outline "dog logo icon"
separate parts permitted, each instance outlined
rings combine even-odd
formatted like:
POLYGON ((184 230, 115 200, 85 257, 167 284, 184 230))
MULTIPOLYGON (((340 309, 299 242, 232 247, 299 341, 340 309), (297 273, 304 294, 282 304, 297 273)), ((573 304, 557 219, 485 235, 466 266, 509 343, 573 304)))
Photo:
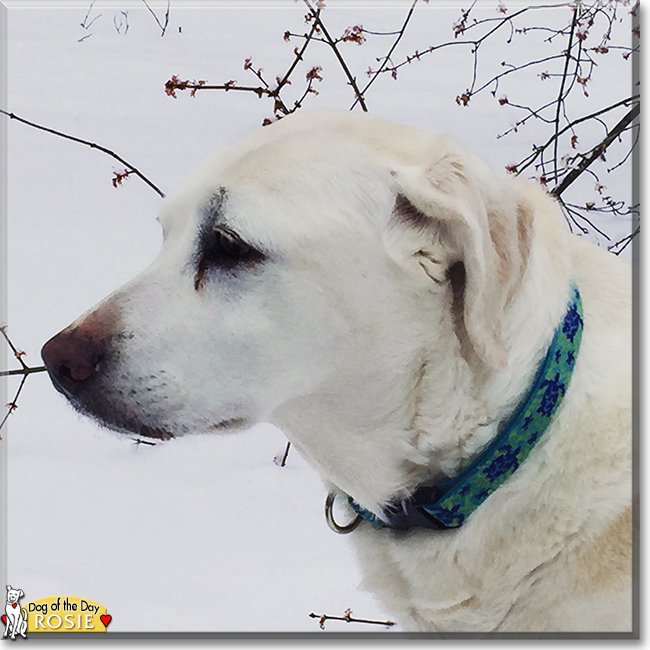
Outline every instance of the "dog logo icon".
POLYGON ((27 611, 19 605, 19 599, 24 596, 24 592, 19 589, 14 589, 9 585, 7 585, 7 597, 5 610, 5 614, 1 617, 6 626, 4 631, 3 638, 10 634, 12 640, 15 640, 17 633, 26 639, 27 621, 27 611))

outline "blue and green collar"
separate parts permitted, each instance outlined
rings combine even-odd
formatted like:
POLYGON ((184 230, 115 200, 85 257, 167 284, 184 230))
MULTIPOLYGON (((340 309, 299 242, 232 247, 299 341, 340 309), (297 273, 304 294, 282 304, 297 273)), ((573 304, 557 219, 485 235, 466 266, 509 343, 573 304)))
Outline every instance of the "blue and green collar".
MULTIPOLYGON (((568 308, 562 321, 556 330, 545 357, 540 365, 531 388, 508 421, 502 425, 496 437, 480 455, 458 475, 437 485, 418 488, 408 500, 393 504, 384 510, 381 519, 349 498, 350 505, 358 514, 355 524, 365 519, 375 527, 402 529, 417 527, 443 529, 459 527, 490 495, 508 479, 525 460, 550 424, 567 391, 579 350, 584 325, 581 299, 577 287, 573 286, 568 308)), ((349 532, 346 527, 337 532, 349 532)))

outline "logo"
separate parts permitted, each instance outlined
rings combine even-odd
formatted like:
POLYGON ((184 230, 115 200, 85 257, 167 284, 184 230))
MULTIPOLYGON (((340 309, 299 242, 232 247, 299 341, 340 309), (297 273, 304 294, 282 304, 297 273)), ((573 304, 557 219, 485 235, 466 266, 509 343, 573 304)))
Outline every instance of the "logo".
POLYGON ((21 608, 17 601, 24 595, 22 590, 15 590, 8 586, 6 614, 1 617, 6 626, 4 636, 10 635, 13 640, 17 633, 26 638, 25 632, 33 633, 46 632, 85 632, 105 632, 113 617, 107 613, 106 607, 92 600, 69 595, 63 596, 53 596, 42 598, 25 603, 21 608))
POLYGON ((24 596, 24 592, 19 589, 14 589, 9 585, 7 585, 7 596, 5 610, 5 614, 1 617, 6 626, 3 637, 10 635, 11 640, 15 640, 17 634, 26 639, 27 623, 27 617, 26 610, 20 604, 18 600, 24 596))

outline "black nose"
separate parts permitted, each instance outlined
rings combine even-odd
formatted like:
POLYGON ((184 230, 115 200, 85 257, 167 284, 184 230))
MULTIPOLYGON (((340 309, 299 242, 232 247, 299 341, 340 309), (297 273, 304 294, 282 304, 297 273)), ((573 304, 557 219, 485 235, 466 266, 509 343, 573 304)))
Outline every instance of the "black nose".
POLYGON ((104 341, 98 340, 85 336, 76 329, 66 329, 48 341, 42 349, 41 354, 47 370, 56 389, 70 397, 78 396, 81 391, 90 384, 100 371, 106 357, 106 345, 104 341))

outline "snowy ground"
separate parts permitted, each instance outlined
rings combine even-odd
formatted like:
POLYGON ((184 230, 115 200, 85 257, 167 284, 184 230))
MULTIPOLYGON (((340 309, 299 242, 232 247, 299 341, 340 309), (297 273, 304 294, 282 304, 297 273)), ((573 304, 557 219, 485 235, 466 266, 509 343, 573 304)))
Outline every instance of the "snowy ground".
MULTIPOLYGON (((73 594, 103 603, 113 617, 110 631, 319 631, 309 612, 341 615, 346 608, 365 618, 390 619, 370 594, 359 589, 360 575, 348 540, 329 531, 323 517, 324 488, 315 472, 294 452, 283 469, 272 462, 286 445, 282 432, 264 424, 238 436, 192 436, 149 447, 106 432, 76 415, 42 374, 30 377, 4 437, 9 450, 8 583, 23 589, 28 600, 56 594, 73 594)), ((220 147, 257 128, 271 112, 269 103, 247 94, 208 92, 171 99, 162 90, 168 78, 248 81, 242 62, 250 55, 272 80, 287 69, 296 43, 282 41, 285 30, 303 32, 304 6, 287 0, 260 8, 186 8, 172 2, 169 28, 164 37, 142 2, 118 7, 97 3, 86 18, 90 1, 73 8, 26 8, 27 3, 9 3, 9 110, 28 119, 109 147, 138 168, 170 196, 194 167, 220 147), (129 31, 117 30, 128 9, 129 31)), ((155 256, 162 238, 154 217, 162 200, 134 176, 114 190, 111 174, 124 168, 99 152, 11 122, 9 128, 9 332, 30 365, 40 365, 40 346, 89 307, 144 268, 155 256)), ((499 170, 528 152, 535 134, 496 141, 495 136, 513 121, 491 97, 477 98, 472 107, 460 108, 453 99, 468 86, 472 57, 451 49, 437 59, 404 67, 398 82, 382 77, 368 95, 369 108, 385 117, 453 135, 499 170)), ((422 8, 394 58, 448 37, 460 9, 422 8)), ((394 30, 403 20, 407 6, 396 2, 393 7, 348 9, 334 6, 325 11, 335 34, 356 23, 378 31, 394 30)), ((322 48, 303 66, 323 65, 320 95, 309 99, 311 107, 350 108, 352 95, 329 52, 322 48)), ((630 65, 603 63, 604 83, 592 88, 592 111, 629 89, 630 65)), ((345 45, 350 64, 360 77, 387 48, 391 38, 376 45, 345 45)), ((328 631, 352 631, 352 625, 329 623, 328 631)), ((505 53, 495 50, 484 60, 500 61, 505 53)), ((624 235, 626 222, 607 226, 624 235)), ((618 183, 628 192, 629 174, 618 183)))

